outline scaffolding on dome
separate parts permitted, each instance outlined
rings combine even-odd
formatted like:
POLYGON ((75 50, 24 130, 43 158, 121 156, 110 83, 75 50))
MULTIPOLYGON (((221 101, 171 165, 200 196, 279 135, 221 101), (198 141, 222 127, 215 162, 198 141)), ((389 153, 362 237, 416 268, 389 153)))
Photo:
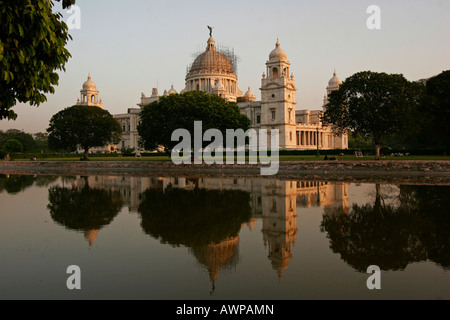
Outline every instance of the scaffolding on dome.
MULTIPOLYGON (((238 76, 238 63, 240 60, 238 56, 234 53, 234 48, 231 48, 225 45, 218 44, 216 47, 217 47, 217 52, 218 52, 222 54, 227 58, 230 63, 234 73, 238 76)), ((205 52, 205 50, 198 46, 195 52, 191 54, 191 61, 186 68, 186 76, 190 72, 193 63, 197 57, 201 54, 205 52)))
POLYGON ((234 48, 231 47, 231 48, 225 45, 218 45, 217 47, 217 51, 225 55, 226 57, 229 61, 235 74, 237 75, 238 73, 238 66, 239 58, 234 52, 234 48))

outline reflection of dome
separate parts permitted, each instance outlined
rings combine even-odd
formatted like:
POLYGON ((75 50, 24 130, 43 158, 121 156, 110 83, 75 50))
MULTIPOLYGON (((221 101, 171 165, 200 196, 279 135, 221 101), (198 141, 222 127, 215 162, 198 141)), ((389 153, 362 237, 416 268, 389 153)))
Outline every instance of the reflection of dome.
POLYGON ((196 247, 192 247, 192 252, 199 262, 207 267, 210 278, 213 284, 213 291, 214 289, 214 285, 217 280, 219 269, 227 265, 235 265, 237 261, 237 254, 236 250, 238 246, 239 241, 239 237, 237 235, 236 237, 228 238, 216 244, 214 243, 208 245, 196 247))
POLYGON ((247 225, 250 231, 252 231, 258 220, 259 219, 253 218, 252 217, 249 221, 248 223, 247 221, 247 225))
POLYGON ((94 240, 97 238, 99 230, 97 229, 95 230, 88 230, 84 232, 85 237, 89 242, 89 246, 91 246, 92 247, 94 240))
POLYGON ((291 256, 287 256, 289 257, 284 257, 280 260, 275 260, 275 259, 271 261, 273 269, 277 271, 279 279, 281 279, 284 271, 289 268, 289 258, 291 258, 291 256))
POLYGON ((287 55, 285 51, 284 50, 280 48, 280 44, 278 40, 277 39, 276 48, 270 53, 269 58, 271 60, 285 60, 287 59, 287 55))
POLYGON ((88 80, 83 83, 83 90, 96 90, 96 84, 91 80, 91 76, 89 74, 88 79, 88 80))
POLYGON ((210 73, 233 74, 234 72, 232 66, 230 62, 224 54, 220 53, 216 50, 215 43, 214 39, 211 36, 208 40, 208 46, 206 51, 198 56, 194 61, 190 69, 189 74, 200 73, 210 73))
POLYGON ((330 87, 334 87, 338 86, 342 84, 342 82, 336 74, 336 71, 334 71, 333 76, 329 81, 328 84, 330 87))

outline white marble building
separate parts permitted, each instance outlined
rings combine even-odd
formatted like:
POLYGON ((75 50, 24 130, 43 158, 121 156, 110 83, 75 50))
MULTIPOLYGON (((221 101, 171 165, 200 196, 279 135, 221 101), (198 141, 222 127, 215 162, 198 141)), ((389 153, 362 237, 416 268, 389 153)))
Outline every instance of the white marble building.
MULTIPOLYGON (((188 70, 185 80, 185 87, 180 93, 197 90, 222 96, 229 101, 237 102, 240 112, 248 116, 251 121, 251 128, 257 129, 279 130, 279 147, 283 150, 348 149, 348 138, 346 134, 337 136, 332 132, 331 128, 323 125, 320 119, 328 100, 328 95, 332 90, 337 90, 342 82, 337 76, 335 72, 329 81, 321 110, 296 110, 296 89, 294 76, 290 71, 291 64, 287 59, 287 54, 277 40, 275 47, 269 54, 269 58, 265 64, 266 70, 261 77, 261 101, 256 101, 256 96, 249 87, 245 94, 239 89, 235 61, 231 61, 233 56, 222 52, 217 49, 215 41, 210 32, 205 51, 198 55, 188 70)), ((137 128, 140 120, 139 115, 141 109, 150 103, 156 101, 161 97, 157 89, 153 87, 152 94, 148 97, 142 92, 138 108, 129 108, 126 113, 113 115, 121 124, 123 131, 122 139, 117 148, 119 150, 125 147, 140 150, 137 128)), ((102 108, 102 102, 98 98, 98 91, 90 77, 84 84, 78 104, 96 105, 102 108)), ((177 93, 172 84, 171 89, 164 91, 163 96, 177 93)))
MULTIPOLYGON (((296 110, 296 89, 294 76, 290 71, 290 63, 287 59, 287 54, 281 47, 278 40, 274 48, 269 55, 269 59, 266 63, 266 72, 263 73, 261 81, 261 101, 257 101, 250 87, 243 98, 238 99, 238 105, 242 114, 247 115, 251 120, 252 128, 259 129, 278 129, 280 137, 279 143, 280 149, 302 150, 313 149, 348 149, 348 139, 347 135, 336 136, 329 127, 323 125, 321 121, 322 110, 296 110)), ((327 95, 333 90, 337 90, 342 82, 335 73, 327 85, 327 95)), ((325 95, 323 110, 328 102, 325 95)))

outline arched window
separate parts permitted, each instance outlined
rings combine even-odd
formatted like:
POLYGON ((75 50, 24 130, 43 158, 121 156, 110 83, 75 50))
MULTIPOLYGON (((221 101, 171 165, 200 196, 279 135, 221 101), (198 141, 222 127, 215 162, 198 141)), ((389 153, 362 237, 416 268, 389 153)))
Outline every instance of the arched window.
POLYGON ((277 79, 278 77, 278 69, 276 68, 274 68, 272 69, 273 79, 277 79))
POLYGON ((91 102, 94 103, 95 101, 95 97, 93 94, 91 97, 91 102))

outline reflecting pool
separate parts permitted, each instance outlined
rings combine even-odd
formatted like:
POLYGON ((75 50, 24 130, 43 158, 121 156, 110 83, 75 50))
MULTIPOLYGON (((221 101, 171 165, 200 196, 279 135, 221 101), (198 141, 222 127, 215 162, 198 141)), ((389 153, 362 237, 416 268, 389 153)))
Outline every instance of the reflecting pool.
POLYGON ((0 175, 0 299, 222 299, 294 300, 305 299, 450 299, 450 186, 372 184, 323 181, 286 181, 274 179, 197 178, 175 177, 0 175), (69 290, 67 268, 73 265, 79 266, 81 290, 69 290), (369 269, 373 264, 380 268, 381 289, 368 290, 369 269))

